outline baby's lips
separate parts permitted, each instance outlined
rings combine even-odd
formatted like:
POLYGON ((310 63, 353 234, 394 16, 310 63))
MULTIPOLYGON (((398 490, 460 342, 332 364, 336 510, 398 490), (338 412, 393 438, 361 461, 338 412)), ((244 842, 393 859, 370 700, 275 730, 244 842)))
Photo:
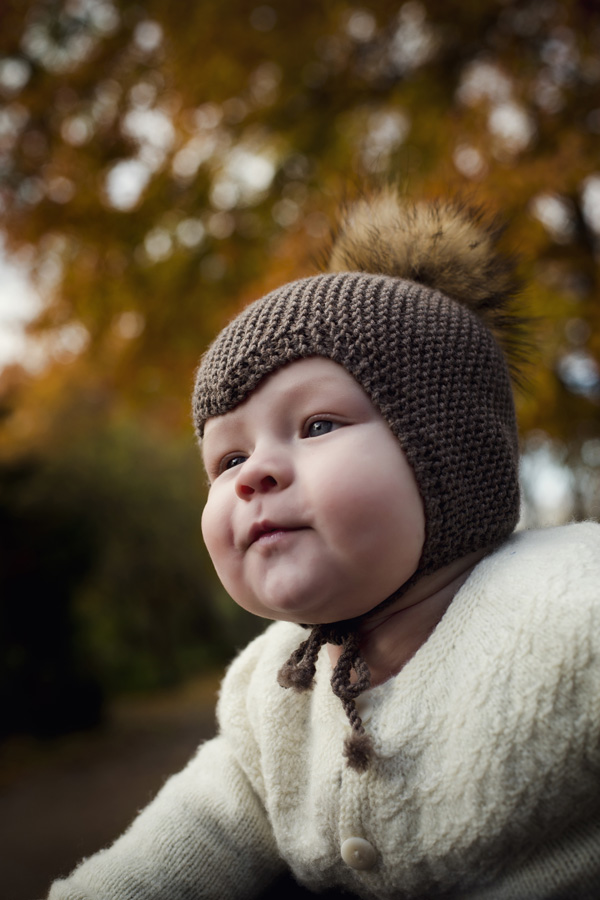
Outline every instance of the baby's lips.
POLYGON ((290 530, 289 528, 269 520, 262 520, 255 523, 251 526, 248 537, 248 546, 250 546, 254 543, 264 534, 276 531, 285 531, 290 530))
POLYGON ((251 526, 248 534, 247 547, 249 547, 264 535, 276 532, 286 532, 290 531, 303 530, 305 526, 293 524, 282 524, 269 520, 261 520, 251 526))

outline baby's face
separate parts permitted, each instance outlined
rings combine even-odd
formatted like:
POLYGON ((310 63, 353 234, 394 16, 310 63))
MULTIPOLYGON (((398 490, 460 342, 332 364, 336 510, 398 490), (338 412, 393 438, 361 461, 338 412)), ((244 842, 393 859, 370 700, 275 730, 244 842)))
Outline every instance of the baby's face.
POLYGON ((425 527, 423 506, 414 477, 398 441, 361 387, 345 369, 328 359, 316 357, 293 362, 265 379, 243 403, 226 414, 208 420, 202 447, 211 488, 202 518, 203 537, 222 584, 238 604, 258 616, 310 624, 332 622, 366 613, 398 589, 416 570, 423 546, 425 527))

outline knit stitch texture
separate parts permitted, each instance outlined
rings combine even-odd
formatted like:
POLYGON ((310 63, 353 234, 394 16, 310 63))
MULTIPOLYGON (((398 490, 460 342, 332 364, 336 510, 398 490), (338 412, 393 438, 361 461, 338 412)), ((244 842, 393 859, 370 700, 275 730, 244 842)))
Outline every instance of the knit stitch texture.
POLYGON ((275 623, 233 662, 224 683, 219 706, 220 736, 204 745, 185 771, 174 777, 113 848, 88 860, 68 880, 55 883, 49 900, 252 900, 287 864, 299 881, 315 891, 337 885, 366 900, 598 900, 600 885, 600 525, 587 523, 544 531, 517 534, 475 568, 432 635, 398 675, 367 693, 359 702, 378 750, 373 765, 362 775, 345 767, 339 748, 350 726, 329 687, 330 665, 325 655, 318 659, 315 688, 303 694, 279 690, 274 675, 297 643, 301 629, 291 623, 275 623), (369 842, 376 854, 373 867, 358 871, 344 861, 339 848, 351 836, 369 842))

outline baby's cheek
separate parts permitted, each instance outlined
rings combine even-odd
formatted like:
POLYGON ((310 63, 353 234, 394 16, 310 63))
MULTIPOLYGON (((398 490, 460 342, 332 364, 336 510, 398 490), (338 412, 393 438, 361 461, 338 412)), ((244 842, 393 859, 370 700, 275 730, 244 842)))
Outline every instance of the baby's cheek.
POLYGON ((235 548, 232 526, 226 507, 226 503, 214 496, 209 498, 202 514, 202 531, 205 544, 219 579, 229 594, 238 602, 238 595, 240 591, 240 582, 242 571, 242 554, 235 548))
POLYGON ((220 558, 224 549, 223 533, 224 535, 225 521, 222 511, 219 511, 219 504, 213 499, 209 497, 202 514, 201 521, 202 535, 209 554, 216 568, 218 567, 220 558))
POLYGON ((211 515, 208 500, 202 512, 201 519, 201 529, 204 542, 210 554, 211 524, 211 515))

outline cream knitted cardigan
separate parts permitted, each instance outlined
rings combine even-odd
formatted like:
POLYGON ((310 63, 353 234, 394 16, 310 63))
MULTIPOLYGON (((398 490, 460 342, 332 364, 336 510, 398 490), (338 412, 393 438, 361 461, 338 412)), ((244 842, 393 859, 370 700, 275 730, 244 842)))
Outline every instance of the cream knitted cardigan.
POLYGON ((468 900, 596 900, 600 895, 600 525, 587 523, 517 535, 478 565, 427 642, 397 676, 368 692, 362 704, 367 728, 373 737, 378 758, 365 774, 346 768, 341 750, 348 723, 337 698, 330 692, 328 654, 321 654, 314 691, 303 695, 278 687, 275 673, 298 643, 299 626, 277 622, 249 646, 232 665, 224 681, 219 705, 220 735, 203 746, 185 770, 173 778, 114 846, 83 863, 67 880, 54 883, 49 900, 229 900, 256 897, 287 863, 299 881, 316 891, 336 884, 363 898, 394 900, 443 896, 468 900))

